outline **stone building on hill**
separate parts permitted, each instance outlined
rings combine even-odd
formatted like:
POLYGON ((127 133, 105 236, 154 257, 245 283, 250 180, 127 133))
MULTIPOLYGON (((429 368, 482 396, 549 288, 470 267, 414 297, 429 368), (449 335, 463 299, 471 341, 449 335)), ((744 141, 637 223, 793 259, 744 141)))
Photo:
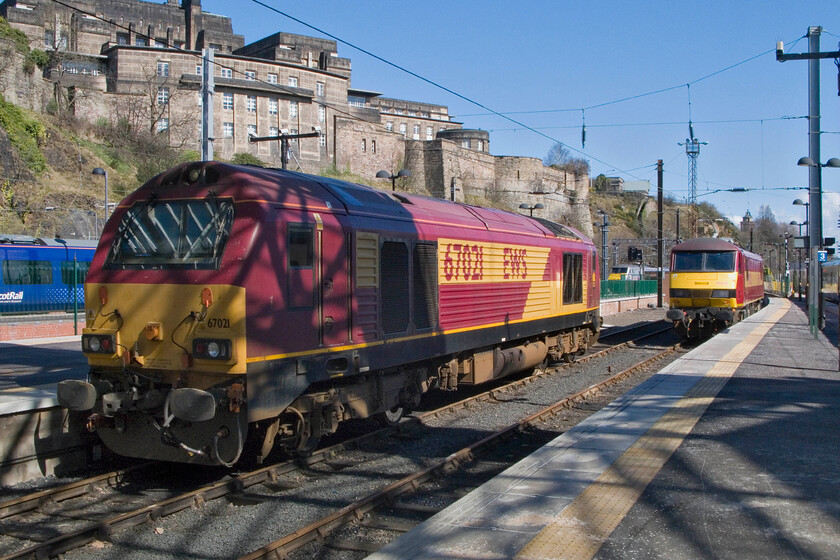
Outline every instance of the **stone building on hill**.
POLYGON ((41 74, 28 75, 16 69, 0 69, 0 80, 6 100, 37 111, 67 111, 89 121, 100 119, 127 122, 136 130, 165 135, 172 146, 197 150, 200 144, 202 48, 214 50, 214 154, 217 159, 229 159, 238 153, 249 153, 273 166, 281 166, 280 142, 249 143, 248 136, 273 136, 283 133, 320 131, 320 136, 291 142, 291 167, 314 173, 332 167, 372 178, 380 169, 393 173, 404 167, 413 172, 405 188, 463 200, 478 194, 514 207, 534 199, 546 205, 543 217, 566 221, 591 234, 591 220, 583 215, 588 203, 589 180, 544 167, 534 158, 493 157, 489 152, 490 140, 487 131, 465 130, 444 105, 388 98, 376 92, 351 87, 352 61, 339 56, 336 41, 280 32, 248 44, 233 29, 231 17, 203 12, 200 0, 168 0, 160 4, 139 0, 66 0, 67 7, 48 0, 6 0, 0 3, 0 15, 29 38, 30 47, 51 52, 51 65, 41 74))

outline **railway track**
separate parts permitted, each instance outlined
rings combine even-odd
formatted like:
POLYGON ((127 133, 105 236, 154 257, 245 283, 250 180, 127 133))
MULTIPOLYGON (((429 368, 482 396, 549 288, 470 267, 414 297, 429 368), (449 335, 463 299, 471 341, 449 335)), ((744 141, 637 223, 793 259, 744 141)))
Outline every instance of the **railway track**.
MULTIPOLYGON (((275 484, 281 479, 317 465, 329 471, 339 472, 348 465, 337 458, 342 454, 386 437, 411 437, 411 429, 457 410, 473 407, 480 403, 497 402, 506 394, 517 391, 541 378, 567 370, 575 364, 563 364, 548 373, 540 372, 424 413, 415 415, 397 426, 370 433, 321 449, 303 461, 289 461, 201 485, 193 483, 195 487, 183 492, 157 490, 145 501, 137 499, 129 507, 126 503, 126 488, 134 498, 142 494, 137 487, 145 477, 142 469, 157 467, 139 466, 123 471, 117 471, 57 488, 39 492, 0 504, 0 531, 6 538, 17 537, 23 542, 30 540, 41 541, 22 547, 2 558, 52 557, 92 542, 107 540, 116 531, 157 520, 182 510, 198 507, 217 498, 226 497, 230 500, 247 499, 247 489, 260 484, 275 484), (100 504, 96 512, 91 513, 80 502, 92 502, 100 504), (115 506, 106 505, 106 497, 114 499, 115 506), (32 524, 38 524, 39 531, 31 531, 32 524)), ((668 328, 648 333, 633 340, 612 346, 580 358, 579 364, 599 359, 669 329, 668 328)), ((462 461, 476 452, 469 446, 454 454, 457 461, 462 461)), ((453 467, 449 462, 448 466, 425 469, 432 473, 453 467)), ((581 394, 590 394, 594 390, 591 386, 581 394)), ((620 379, 627 370, 609 379, 620 379)), ((512 434, 522 427, 508 430, 512 434)), ((354 507, 355 517, 361 511, 354 507)), ((574 395, 578 400, 586 396, 574 395)))

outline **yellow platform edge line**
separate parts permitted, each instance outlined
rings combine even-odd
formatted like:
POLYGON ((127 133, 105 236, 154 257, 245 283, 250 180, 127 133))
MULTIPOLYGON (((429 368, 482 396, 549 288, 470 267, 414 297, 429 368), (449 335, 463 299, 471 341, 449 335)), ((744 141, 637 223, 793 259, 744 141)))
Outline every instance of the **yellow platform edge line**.
POLYGON ((578 560, 591 559, 619 524, 702 416, 717 395, 737 368, 790 307, 790 302, 783 299, 783 304, 769 320, 762 322, 707 372, 704 379, 699 382, 637 441, 553 520, 519 551, 516 558, 520 560, 546 560, 557 559, 578 560))

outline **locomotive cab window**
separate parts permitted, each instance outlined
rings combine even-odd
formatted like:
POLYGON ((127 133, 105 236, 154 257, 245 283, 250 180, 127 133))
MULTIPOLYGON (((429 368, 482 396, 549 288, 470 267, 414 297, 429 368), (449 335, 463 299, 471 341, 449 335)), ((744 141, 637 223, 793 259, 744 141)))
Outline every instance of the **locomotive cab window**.
POLYGON ((212 196, 202 200, 187 200, 143 201, 135 203, 122 217, 106 266, 110 268, 140 269, 145 268, 177 268, 218 269, 233 220, 234 206, 232 199, 220 199, 212 196))
POLYGON ((287 248, 288 270, 287 283, 289 307, 293 309, 309 309, 314 307, 316 301, 314 288, 315 284, 314 265, 314 228, 312 224, 296 223, 288 223, 287 248))
POLYGON ((731 251, 715 251, 711 252, 680 252, 674 253, 673 272, 731 272, 735 270, 735 257, 736 253, 731 251))
POLYGON ((296 268, 312 268, 314 260, 312 226, 304 224, 289 224, 288 239, 288 257, 289 267, 296 268))
POLYGON ((563 304, 581 303, 583 299, 583 255, 579 253, 563 253, 563 275, 562 279, 563 285, 563 304))

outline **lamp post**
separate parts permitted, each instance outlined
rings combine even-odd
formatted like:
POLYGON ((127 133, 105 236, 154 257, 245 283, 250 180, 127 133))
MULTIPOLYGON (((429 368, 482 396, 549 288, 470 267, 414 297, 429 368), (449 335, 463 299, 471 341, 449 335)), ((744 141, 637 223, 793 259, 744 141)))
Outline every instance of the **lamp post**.
MULTIPOLYGON (((810 249, 811 245, 810 232, 810 225, 808 225, 808 229, 806 229, 807 244, 805 242, 806 256, 805 260, 806 290, 806 306, 810 300, 811 301, 810 287, 811 283, 811 265, 810 267, 811 260, 810 249)), ((806 224, 810 224, 809 212, 810 202, 805 202, 801 199, 795 199, 792 204, 805 207, 806 215, 806 220, 802 223, 806 224)), ((810 317, 809 319, 809 326, 810 324, 810 317)))
POLYGON ((601 227, 602 243, 602 263, 601 277, 602 281, 606 281, 608 278, 609 263, 608 248, 608 234, 610 223, 607 213, 600 209, 597 213, 602 215, 602 223, 593 223, 594 227, 601 227))
POLYGON ((107 221, 108 213, 108 178, 107 171, 101 167, 97 167, 92 170, 92 175, 99 175, 104 176, 105 194, 105 198, 104 211, 105 221, 107 221))
MULTIPOLYGON (((824 300, 819 288, 820 284, 819 277, 818 251, 823 249, 822 204, 821 167, 840 168, 840 158, 830 158, 825 164, 819 163, 819 119, 817 115, 815 141, 818 147, 809 151, 814 157, 803 157, 798 160, 797 165, 809 168, 809 205, 815 209, 814 216, 805 218, 809 221, 809 248, 809 282, 808 291, 809 323, 813 336, 817 338, 817 332, 825 326, 824 307, 824 300)), ((813 121, 809 125, 814 126, 813 121)))
POLYGON ((527 204, 528 203, 523 203, 518 207, 521 209, 529 210, 531 218, 532 216, 533 218, 533 211, 536 209, 544 209, 544 205, 540 203, 538 203, 532 206, 527 204))
POLYGON ((397 178, 402 177, 411 177, 411 172, 407 169, 400 169, 396 175, 390 173, 390 172, 383 170, 378 171, 374 177, 379 178, 390 179, 392 183, 392 191, 395 191, 395 182, 397 178))
MULTIPOLYGON (((801 259, 801 248, 797 248, 797 274, 796 278, 797 296, 798 301, 801 301, 802 297, 801 287, 802 266, 801 259)), ((797 222, 794 220, 790 222, 790 224, 799 228, 799 234, 798 236, 801 240, 802 236, 802 226, 808 224, 807 220, 803 222, 797 222)))

